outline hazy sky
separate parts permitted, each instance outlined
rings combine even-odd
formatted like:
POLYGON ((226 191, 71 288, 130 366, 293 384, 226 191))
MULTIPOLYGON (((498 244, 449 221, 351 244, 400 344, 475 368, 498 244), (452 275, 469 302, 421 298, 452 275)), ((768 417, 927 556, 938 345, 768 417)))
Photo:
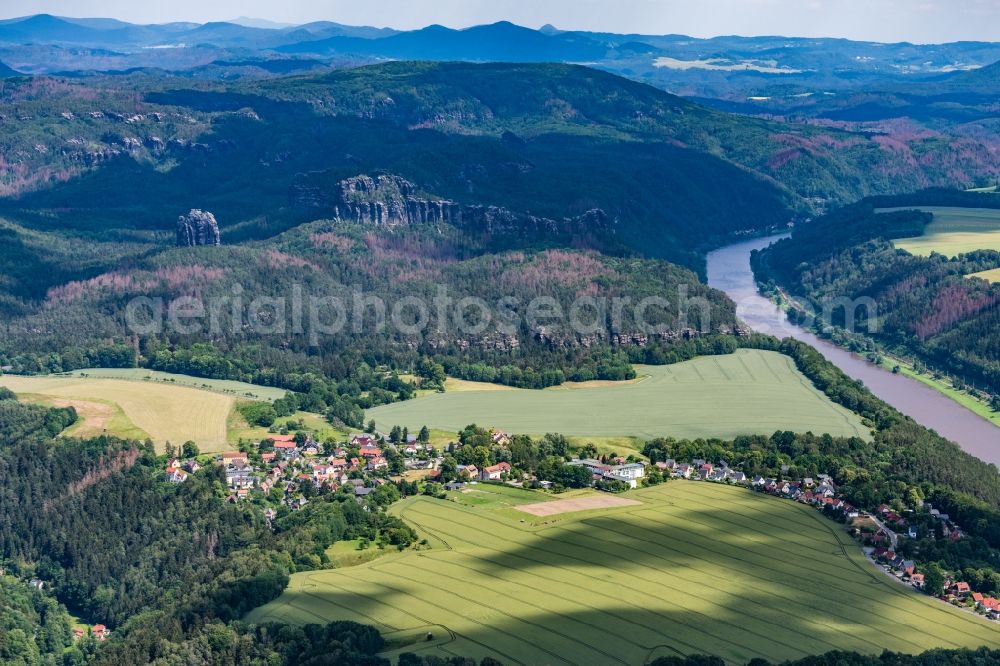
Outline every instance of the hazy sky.
POLYGON ((549 22, 561 28, 656 34, 679 33, 702 37, 728 34, 759 35, 827 36, 882 41, 943 42, 961 40, 1000 41, 1000 0, 279 0, 0 0, 0 16, 10 17, 43 12, 67 16, 112 17, 134 22, 196 21, 225 20, 244 15, 292 24, 325 19, 353 25, 372 25, 408 29, 436 23, 459 28, 503 19, 535 28, 549 22))

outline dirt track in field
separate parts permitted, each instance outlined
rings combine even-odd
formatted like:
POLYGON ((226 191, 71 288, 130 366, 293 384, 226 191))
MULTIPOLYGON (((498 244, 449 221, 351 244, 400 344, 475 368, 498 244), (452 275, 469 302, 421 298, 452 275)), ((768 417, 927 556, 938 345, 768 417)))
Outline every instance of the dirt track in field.
POLYGON ((84 437, 96 436, 104 433, 110 421, 112 414, 112 407, 106 404, 72 399, 55 399, 50 402, 54 407, 74 407, 80 420, 75 426, 73 430, 75 436, 84 437))

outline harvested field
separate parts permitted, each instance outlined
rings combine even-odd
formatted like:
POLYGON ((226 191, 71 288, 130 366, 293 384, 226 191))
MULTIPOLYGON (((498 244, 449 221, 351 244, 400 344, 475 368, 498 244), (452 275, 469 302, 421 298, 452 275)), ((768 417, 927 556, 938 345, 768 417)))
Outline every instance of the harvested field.
POLYGON ((641 503, 634 500, 609 495, 604 496, 596 496, 519 505, 515 509, 537 516, 547 516, 578 511, 637 505, 641 503))

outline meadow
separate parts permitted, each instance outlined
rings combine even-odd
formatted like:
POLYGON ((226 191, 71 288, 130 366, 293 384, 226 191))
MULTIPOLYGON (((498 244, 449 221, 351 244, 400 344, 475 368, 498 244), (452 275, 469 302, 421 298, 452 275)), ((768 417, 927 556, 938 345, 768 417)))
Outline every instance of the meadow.
POLYGON ((439 655, 493 656, 506 664, 643 664, 659 656, 712 653, 735 665, 757 656, 779 661, 840 648, 875 654, 885 649, 911 653, 937 647, 999 646, 1000 636, 993 624, 915 592, 875 569, 839 525, 806 506, 719 484, 677 481, 625 494, 640 505, 552 516, 561 520, 538 523, 516 519, 516 505, 553 499, 542 493, 488 495, 479 502, 408 498, 393 508, 428 541, 418 549, 391 553, 357 566, 295 574, 282 597, 249 613, 249 622, 276 621, 303 624, 348 619, 377 626, 390 642, 388 658, 405 651, 439 655))
MULTIPOLYGON (((933 251, 951 257, 981 249, 991 249, 1000 251, 1000 209, 947 207, 922 206, 917 208, 932 213, 934 217, 921 236, 893 240, 894 246, 915 255, 929 256, 933 251)), ((896 208, 877 209, 877 212, 886 212, 900 209, 896 208)))
POLYGON ((25 399, 45 404, 77 407, 81 421, 69 429, 67 435, 92 436, 106 433, 128 438, 152 439, 161 452, 169 441, 178 446, 189 440, 195 441, 203 453, 225 450, 228 445, 227 421, 237 400, 231 395, 175 383, 86 376, 24 376, 2 375, 0 379, 0 386, 6 386, 25 399))
POLYGON ((471 423, 519 433, 538 434, 554 432, 583 437, 711 437, 730 438, 740 434, 770 434, 779 429, 868 438, 870 433, 857 416, 829 400, 798 371, 790 358, 775 352, 741 349, 732 355, 704 357, 668 366, 636 366, 640 381, 533 390, 474 390, 467 381, 460 390, 422 396, 413 400, 376 407, 366 412, 366 419, 374 419, 378 427, 386 432, 394 425, 407 426, 413 433, 423 425, 453 433, 471 423))

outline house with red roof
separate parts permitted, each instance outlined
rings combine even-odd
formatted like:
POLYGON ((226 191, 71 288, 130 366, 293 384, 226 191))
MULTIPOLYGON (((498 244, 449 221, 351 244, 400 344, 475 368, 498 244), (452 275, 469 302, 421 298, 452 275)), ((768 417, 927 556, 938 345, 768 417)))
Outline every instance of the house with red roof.
POLYGON ((229 451, 221 454, 220 460, 223 465, 231 465, 237 462, 241 462, 244 464, 248 464, 248 454, 240 451, 229 451))
POLYGON ((511 468, 510 464, 506 462, 500 462, 498 464, 486 467, 481 471, 480 476, 481 480, 486 481, 496 481, 501 480, 502 475, 509 473, 511 468))
POLYGON ((182 483, 187 480, 189 474, 182 469, 174 467, 168 467, 166 470, 167 478, 170 483, 182 483))
POLYGON ((373 435, 365 434, 357 434, 352 436, 350 443, 352 447, 356 447, 360 449, 375 447, 377 446, 377 441, 373 435))

